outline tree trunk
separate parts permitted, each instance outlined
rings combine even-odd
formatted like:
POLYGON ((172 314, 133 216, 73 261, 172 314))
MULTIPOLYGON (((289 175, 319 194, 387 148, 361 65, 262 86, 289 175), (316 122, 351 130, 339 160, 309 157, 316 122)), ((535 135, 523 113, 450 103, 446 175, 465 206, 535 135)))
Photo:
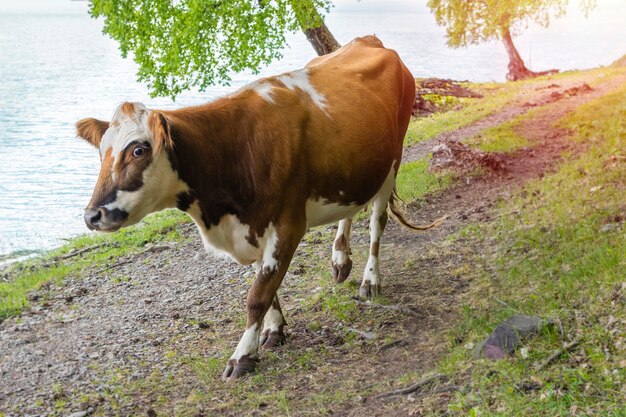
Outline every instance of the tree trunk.
POLYGON ((324 55, 332 52, 341 47, 322 20, 320 26, 311 28, 303 29, 305 35, 315 50, 318 55, 324 55))
POLYGON ((502 39, 509 59, 508 70, 506 78, 507 80, 512 81, 520 80, 537 76, 541 74, 532 71, 527 68, 513 43, 510 31, 508 25, 501 28, 502 39))
POLYGON ((296 0, 291 0, 291 6, 302 29, 307 39, 311 44, 318 55, 324 55, 332 52, 338 49, 340 45, 329 30, 314 4, 310 1, 296 0))

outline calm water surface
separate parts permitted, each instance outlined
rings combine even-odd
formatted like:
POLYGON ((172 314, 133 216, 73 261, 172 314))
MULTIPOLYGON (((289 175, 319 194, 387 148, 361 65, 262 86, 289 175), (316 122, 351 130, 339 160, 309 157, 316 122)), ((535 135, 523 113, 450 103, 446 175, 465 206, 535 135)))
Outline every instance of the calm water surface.
MULTIPOLYGON (((101 34, 101 23, 88 17, 86 3, 63 0, 0 0, 0 178, 0 263, 27 254, 58 246, 63 239, 86 232, 81 211, 88 201, 98 173, 99 163, 98 152, 75 137, 73 123, 83 117, 109 118, 116 105, 123 101, 142 101, 150 107, 167 108, 202 103, 232 91, 258 77, 250 74, 235 74, 231 87, 215 87, 206 92, 189 92, 181 95, 174 104, 168 99, 151 99, 145 87, 135 81, 136 67, 132 61, 121 59, 115 43, 101 34)), ((452 51, 446 47, 443 30, 437 27, 423 2, 340 0, 328 18, 328 25, 342 44, 361 34, 375 33, 389 46, 397 50, 416 77, 432 76, 479 81, 503 81, 507 62, 503 49, 498 42, 452 51)), ((567 19, 556 21, 548 31, 531 27, 518 41, 520 52, 533 69, 559 68, 563 69, 584 68, 608 64, 626 52, 626 0, 599 0, 599 6, 587 20, 574 9, 567 19)), ((289 48, 284 51, 284 59, 263 70, 262 76, 302 67, 315 54, 301 34, 289 36, 289 48)))

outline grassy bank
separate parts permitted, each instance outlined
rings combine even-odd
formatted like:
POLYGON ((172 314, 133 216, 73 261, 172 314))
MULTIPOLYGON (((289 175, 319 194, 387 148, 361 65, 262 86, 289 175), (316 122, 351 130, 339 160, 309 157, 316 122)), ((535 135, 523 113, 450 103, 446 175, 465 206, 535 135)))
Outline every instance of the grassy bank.
POLYGON ((60 248, 40 257, 12 265, 4 271, 5 281, 0 283, 0 321, 11 316, 18 315, 29 303, 28 293, 48 283, 61 284, 64 278, 97 271, 115 263, 117 258, 141 251, 147 244, 168 241, 177 241, 180 237, 178 226, 190 221, 187 215, 173 210, 147 217, 141 224, 110 234, 96 234, 84 235, 73 239, 60 248))
POLYGON ((472 286, 472 294, 465 307, 465 320, 456 332, 457 344, 441 366, 441 370, 466 384, 450 406, 450 410, 477 415, 625 415, 626 408, 626 237, 624 220, 626 216, 626 86, 619 91, 582 106, 558 123, 558 127, 572 129, 574 141, 582 146, 582 152, 568 155, 557 172, 529 184, 524 191, 501 205, 499 220, 491 224, 472 226, 465 231, 465 235, 478 241, 478 246, 487 249, 476 265, 478 277, 472 286), (559 324, 554 330, 529 342, 526 353, 504 361, 471 361, 468 347, 487 336, 496 324, 515 313, 529 314, 553 319, 559 324), (557 360, 540 370, 533 365, 544 360, 564 342, 581 339, 580 346, 559 356, 557 360))

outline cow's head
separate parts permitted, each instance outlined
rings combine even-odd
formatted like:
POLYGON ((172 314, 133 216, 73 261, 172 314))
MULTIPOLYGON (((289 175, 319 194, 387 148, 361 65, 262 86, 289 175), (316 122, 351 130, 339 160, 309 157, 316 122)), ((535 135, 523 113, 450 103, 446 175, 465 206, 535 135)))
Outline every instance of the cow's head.
POLYGON ((162 112, 148 110, 142 103, 123 103, 116 110, 110 123, 91 118, 81 120, 76 124, 78 136, 84 139, 99 149, 101 162, 100 173, 91 199, 85 211, 84 219, 87 226, 93 230, 111 232, 136 223, 149 213, 176 206, 176 194, 180 191, 181 183, 177 174, 172 167, 173 143, 169 122, 162 112))

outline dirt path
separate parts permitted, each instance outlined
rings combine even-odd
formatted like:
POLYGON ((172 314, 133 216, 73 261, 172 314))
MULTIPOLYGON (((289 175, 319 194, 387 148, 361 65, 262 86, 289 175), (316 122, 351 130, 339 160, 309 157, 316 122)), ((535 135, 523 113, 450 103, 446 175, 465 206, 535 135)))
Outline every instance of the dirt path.
MULTIPOLYGON (((413 161, 427 156, 437 144, 448 141, 458 141, 472 137, 484 130, 499 125, 527 112, 531 109, 563 100, 570 104, 559 111, 564 114, 581 103, 600 96, 624 82, 622 77, 612 78, 592 91, 580 93, 569 97, 567 91, 587 83, 598 81, 598 74, 592 73, 583 73, 579 76, 555 81, 548 79, 533 85, 527 91, 523 91, 516 100, 510 103, 504 108, 462 128, 449 132, 444 133, 426 141, 418 143, 413 146, 404 149, 403 162, 413 161)), ((558 121, 559 117, 555 115, 554 119, 558 121)))
MULTIPOLYGON (((183 241, 147 250, 142 254, 115 260, 119 266, 106 270, 91 270, 61 286, 50 285, 34 295, 32 309, 0 324, 0 408, 7 416, 36 415, 149 415, 279 414, 312 415, 406 415, 445 406, 453 392, 444 390, 426 400, 402 396, 376 400, 376 394, 408 383, 429 371, 448 347, 448 331, 453 328, 464 293, 470 283, 473 258, 480 248, 464 246, 462 238, 452 243, 446 238, 468 224, 487 221, 494 215, 491 208, 499 198, 508 198, 515 187, 553 168, 564 150, 572 146, 566 139, 567 133, 553 128, 553 123, 580 105, 612 90, 626 80, 623 74, 597 86, 592 92, 553 101, 530 123, 523 124, 519 131, 533 146, 510 156, 506 175, 466 178, 442 194, 429 198, 423 206, 411 206, 408 213, 415 222, 426 222, 445 213, 450 217, 440 228, 421 234, 410 233, 390 222, 381 250, 384 302, 403 307, 404 311, 363 304, 348 296, 358 293, 357 283, 365 264, 368 239, 364 220, 356 224, 353 241, 353 279, 339 288, 330 283, 330 244, 333 230, 329 227, 311 231, 298 251, 280 292, 288 323, 288 343, 272 354, 264 352, 258 374, 234 387, 221 382, 218 377, 241 333, 245 295, 252 277, 251 269, 205 254, 194 227, 182 225, 183 241)), ((518 103, 472 125, 406 150, 409 160, 425 155, 433 145, 444 139, 460 140, 525 112, 523 104, 518 103)), ((541 100, 546 90, 537 90, 536 100, 541 100)))

